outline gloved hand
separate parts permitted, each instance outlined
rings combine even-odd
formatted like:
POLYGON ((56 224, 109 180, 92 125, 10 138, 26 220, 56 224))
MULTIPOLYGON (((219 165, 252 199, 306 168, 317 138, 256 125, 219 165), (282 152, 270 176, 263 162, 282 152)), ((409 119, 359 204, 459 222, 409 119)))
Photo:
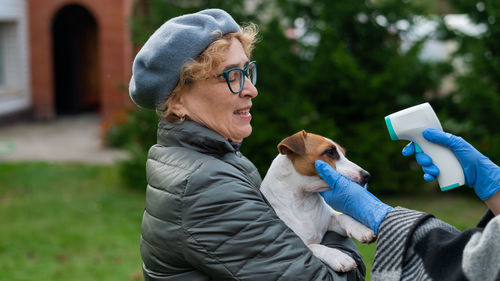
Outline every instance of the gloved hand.
POLYGON ((393 208, 385 204, 363 187, 356 183, 346 178, 333 169, 329 164, 318 159, 315 163, 316 169, 321 178, 327 182, 331 189, 320 193, 327 203, 334 208, 352 217, 373 230, 375 234, 378 234, 378 228, 381 222, 385 217, 393 208))
MULTIPOLYGON (((487 157, 483 155, 462 138, 436 129, 429 128, 423 131, 424 138, 431 142, 439 144, 447 147, 453 151, 460 163, 463 169, 465 177, 465 183, 469 186, 474 188, 476 194, 484 201, 500 190, 500 167, 495 164, 487 157)), ((439 169, 432 163, 432 159, 424 153, 416 153, 417 161, 423 167, 424 171, 428 176, 423 176, 428 180, 433 180, 439 173, 439 169)), ((407 156, 413 154, 414 150, 414 146, 411 142, 408 146, 403 149, 403 155, 407 156)))
POLYGON ((422 152, 416 152, 415 146, 413 142, 410 142, 408 145, 403 148, 402 153, 405 156, 409 156, 415 153, 415 157, 417 161, 417 163, 421 165, 424 172, 424 180, 429 181, 429 182, 435 180, 439 173, 439 168, 435 165, 433 163, 431 158, 426 154, 422 152))

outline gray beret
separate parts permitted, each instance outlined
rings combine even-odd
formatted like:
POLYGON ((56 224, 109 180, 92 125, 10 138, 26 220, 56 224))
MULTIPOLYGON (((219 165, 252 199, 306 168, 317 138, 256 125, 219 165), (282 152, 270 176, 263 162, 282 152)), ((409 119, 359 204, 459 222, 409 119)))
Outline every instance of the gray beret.
POLYGON ((213 31, 219 31, 223 34, 240 31, 240 27, 228 13, 219 9, 207 9, 196 13, 183 15, 166 21, 147 41, 138 53, 133 64, 133 72, 129 87, 129 94, 134 103, 141 107, 155 109, 166 100, 178 82, 181 68, 185 62, 196 57, 211 43, 217 39, 219 35, 213 31))

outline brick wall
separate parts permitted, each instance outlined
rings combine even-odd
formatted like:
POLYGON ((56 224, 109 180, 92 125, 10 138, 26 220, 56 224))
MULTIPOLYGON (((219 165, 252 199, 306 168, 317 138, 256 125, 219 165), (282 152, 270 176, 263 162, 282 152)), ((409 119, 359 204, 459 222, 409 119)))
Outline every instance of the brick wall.
POLYGON ((54 85, 52 53, 52 39, 51 24, 55 15, 59 10, 67 5, 74 4, 80 5, 89 11, 95 19, 97 23, 99 57, 100 93, 100 112, 104 119, 108 119, 124 108, 131 105, 126 91, 131 74, 132 55, 132 45, 129 34, 128 20, 131 14, 132 0, 31 0, 29 4, 29 17, 31 65, 31 75, 32 95, 34 114, 37 119, 50 119, 55 116, 54 95, 54 85))

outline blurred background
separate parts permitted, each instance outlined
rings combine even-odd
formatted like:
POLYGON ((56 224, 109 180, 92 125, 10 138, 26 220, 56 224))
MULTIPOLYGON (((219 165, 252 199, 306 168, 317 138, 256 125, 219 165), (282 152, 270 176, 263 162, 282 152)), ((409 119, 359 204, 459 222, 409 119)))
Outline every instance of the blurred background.
MULTIPOLYGON (((201 1, 129 0, 0 0, 0 280, 142 280, 142 274, 138 247, 145 186, 145 162, 148 148, 156 141, 157 114, 153 111, 136 109, 128 98, 128 87, 134 55, 156 28, 172 17, 206 8, 221 8, 229 12, 239 23, 254 22, 260 27, 260 38, 253 55, 259 67, 257 88, 259 92, 252 109, 253 134, 245 140, 241 150, 257 167, 263 177, 277 152, 276 145, 284 138, 302 129, 334 139, 346 148, 348 157, 371 173, 370 191, 390 203, 431 212, 461 229, 472 227, 486 209, 468 187, 440 194, 436 183, 424 183, 420 169, 412 157, 402 157, 401 150, 407 143, 391 141, 384 120, 385 115, 424 102, 430 102, 446 131, 462 136, 496 163, 500 163, 500 133, 496 127, 500 117, 500 0, 471 1, 467 0, 361 0, 343 1, 317 0, 209 0, 201 1)), ((373 258, 374 245, 359 246, 369 267, 373 258)))

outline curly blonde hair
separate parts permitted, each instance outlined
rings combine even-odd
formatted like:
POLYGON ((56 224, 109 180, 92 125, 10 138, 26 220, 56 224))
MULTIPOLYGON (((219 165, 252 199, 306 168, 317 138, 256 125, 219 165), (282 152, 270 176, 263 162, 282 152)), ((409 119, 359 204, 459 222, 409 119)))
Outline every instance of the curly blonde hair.
POLYGON ((201 54, 185 63, 181 68, 179 81, 176 86, 172 91, 162 107, 158 110, 158 114, 163 118, 171 122, 178 122, 184 119, 178 116, 170 110, 170 105, 172 101, 180 95, 181 91, 197 80, 205 79, 214 75, 214 71, 224 60, 224 54, 228 49, 233 38, 235 38, 239 40, 247 57, 250 58, 255 45, 257 41, 258 28, 255 24, 251 23, 249 25, 243 26, 241 32, 233 33, 228 33, 223 36, 219 30, 219 37, 206 48, 201 54))

